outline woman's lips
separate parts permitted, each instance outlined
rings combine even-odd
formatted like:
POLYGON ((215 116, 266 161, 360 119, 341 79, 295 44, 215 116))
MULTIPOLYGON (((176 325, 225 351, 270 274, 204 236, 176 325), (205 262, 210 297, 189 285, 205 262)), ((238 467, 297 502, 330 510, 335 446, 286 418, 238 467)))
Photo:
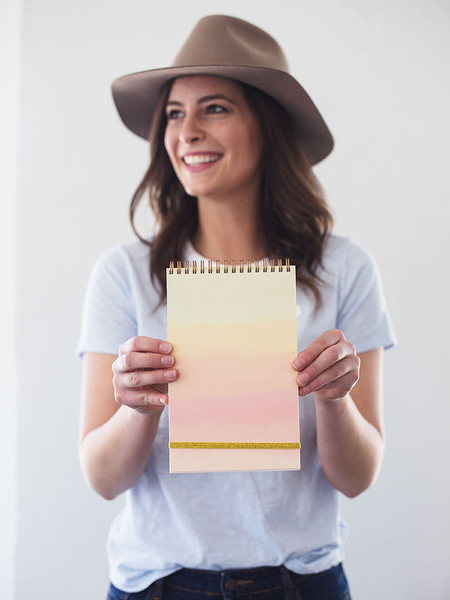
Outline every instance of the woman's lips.
POLYGON ((187 170, 196 172, 197 171, 201 171, 213 166, 215 164, 221 159, 223 155, 218 153, 205 153, 199 152, 197 153, 187 154, 182 157, 182 160, 187 170))

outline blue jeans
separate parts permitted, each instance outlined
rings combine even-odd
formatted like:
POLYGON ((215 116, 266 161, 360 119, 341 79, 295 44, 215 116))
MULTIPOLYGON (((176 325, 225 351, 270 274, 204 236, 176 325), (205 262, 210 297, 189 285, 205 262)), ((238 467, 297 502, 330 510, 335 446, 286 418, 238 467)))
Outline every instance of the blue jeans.
POLYGON ((190 569, 183 569, 155 582, 143 591, 131 593, 119 591, 111 583, 108 600, 296 600, 351 600, 348 584, 342 566, 338 565, 326 571, 310 575, 298 575, 282 567, 265 567, 245 570, 205 571, 190 569))

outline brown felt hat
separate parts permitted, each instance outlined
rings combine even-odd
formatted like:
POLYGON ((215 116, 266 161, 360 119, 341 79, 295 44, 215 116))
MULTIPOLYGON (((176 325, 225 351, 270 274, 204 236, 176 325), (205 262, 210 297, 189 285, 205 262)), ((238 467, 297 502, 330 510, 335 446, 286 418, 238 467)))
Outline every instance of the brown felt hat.
POLYGON ((153 116, 163 84, 169 80, 188 75, 207 75, 220 76, 243 82, 261 90, 279 102, 292 118, 305 152, 311 164, 316 164, 327 156, 333 148, 333 138, 326 124, 314 104, 300 84, 290 75, 285 55, 277 42, 263 30, 241 19, 222 15, 203 17, 197 24, 169 68, 157 69, 126 75, 115 80, 112 85, 113 98, 120 115, 127 128, 148 141, 153 116))

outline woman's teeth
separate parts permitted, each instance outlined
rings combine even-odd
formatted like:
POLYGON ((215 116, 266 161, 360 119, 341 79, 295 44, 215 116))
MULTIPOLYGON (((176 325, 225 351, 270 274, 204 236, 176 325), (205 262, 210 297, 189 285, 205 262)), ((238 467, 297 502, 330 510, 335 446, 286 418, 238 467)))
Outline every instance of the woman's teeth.
POLYGON ((190 166, 198 166, 204 164, 218 161, 222 157, 219 155, 203 155, 187 155, 183 157, 183 161, 190 166))

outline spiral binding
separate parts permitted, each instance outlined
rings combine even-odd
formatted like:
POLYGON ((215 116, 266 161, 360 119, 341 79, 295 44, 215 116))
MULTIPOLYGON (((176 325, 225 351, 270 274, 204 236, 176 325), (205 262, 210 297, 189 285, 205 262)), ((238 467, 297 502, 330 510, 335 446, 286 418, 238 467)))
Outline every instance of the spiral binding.
MULTIPOLYGON (((277 263, 275 266, 275 260, 271 258, 268 265, 267 259, 263 259, 261 268, 258 260, 253 265, 251 260, 247 260, 244 266, 244 260, 240 260, 237 268, 235 259, 231 261, 231 273, 272 272, 290 272, 290 260, 286 258, 284 266, 282 259, 277 259, 277 263)), ((214 261, 210 260, 207 261, 207 267, 205 267, 205 261, 201 260, 198 268, 197 261, 193 261, 191 270, 193 274, 197 274, 198 269, 200 274, 209 273, 207 274, 217 273, 221 273, 221 262, 223 262, 223 272, 228 274, 229 268, 228 261, 222 261, 218 260, 214 261), (212 265, 215 261, 215 267, 212 265)), ((169 266, 169 275, 175 274, 175 261, 170 261, 169 266)), ((176 266, 176 274, 182 274, 182 261, 177 261, 176 266)), ((184 261, 184 273, 189 275, 190 271, 189 261, 184 261)))

